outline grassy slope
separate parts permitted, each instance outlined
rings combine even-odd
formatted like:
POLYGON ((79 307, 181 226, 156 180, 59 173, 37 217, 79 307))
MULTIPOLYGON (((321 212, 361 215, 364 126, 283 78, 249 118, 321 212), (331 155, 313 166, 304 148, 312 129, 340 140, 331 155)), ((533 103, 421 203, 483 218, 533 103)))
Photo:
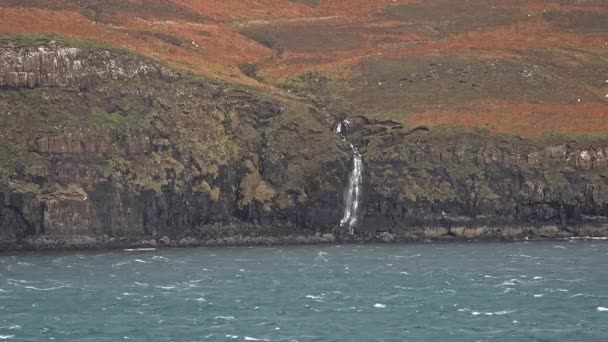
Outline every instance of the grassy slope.
POLYGON ((0 6, 0 33, 50 33, 87 39, 136 51, 164 61, 174 66, 208 76, 260 88, 266 92, 284 92, 279 85, 295 81, 299 74, 313 70, 332 79, 325 89, 330 92, 332 105, 349 113, 359 113, 380 119, 390 119, 409 125, 454 125, 487 129, 494 132, 535 135, 551 132, 600 134, 608 131, 608 29, 604 24, 608 18, 608 4, 598 0, 573 5, 568 1, 540 1, 528 0, 455 2, 447 0, 358 1, 345 6, 343 1, 327 0, 318 2, 269 0, 261 1, 215 1, 173 0, 169 2, 148 0, 137 3, 53 0, 7 1, 0 6), (245 76, 239 66, 253 62, 256 79, 245 76))

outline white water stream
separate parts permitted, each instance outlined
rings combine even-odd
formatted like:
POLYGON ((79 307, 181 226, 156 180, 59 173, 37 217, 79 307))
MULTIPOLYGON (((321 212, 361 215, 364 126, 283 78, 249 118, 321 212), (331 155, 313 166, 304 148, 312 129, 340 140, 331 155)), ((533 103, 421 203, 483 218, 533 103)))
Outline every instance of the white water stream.
MULTIPOLYGON (((340 224, 341 227, 347 227, 350 234, 354 234, 354 230, 358 217, 358 210, 360 202, 360 198, 362 185, 362 176, 363 164, 361 155, 356 147, 351 143, 349 143, 353 153, 353 168, 349 177, 348 187, 344 195, 344 214, 340 224)), ((342 139, 346 141, 346 139, 342 133, 343 128, 342 121, 335 127, 335 132, 341 135, 342 139)))

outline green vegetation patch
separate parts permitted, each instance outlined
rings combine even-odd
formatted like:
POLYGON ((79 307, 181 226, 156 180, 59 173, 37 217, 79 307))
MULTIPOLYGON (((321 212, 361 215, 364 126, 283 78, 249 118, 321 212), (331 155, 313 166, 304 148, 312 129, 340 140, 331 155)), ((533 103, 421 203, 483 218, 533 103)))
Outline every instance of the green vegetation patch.
POLYGON ((8 160, 10 156, 10 151, 7 147, 1 146, 0 147, 0 163, 8 160))
POLYGON ((48 45, 53 42, 87 51, 95 49, 110 49, 118 51, 126 51, 126 50, 97 41, 73 38, 51 34, 8 34, 4 33, 0 35, 0 46, 5 46, 10 45, 18 47, 27 47, 44 45, 48 45))
POLYGON ((460 162, 449 161, 444 163, 443 165, 452 180, 461 181, 470 177, 476 175, 482 174, 483 172, 472 160, 466 159, 460 162))

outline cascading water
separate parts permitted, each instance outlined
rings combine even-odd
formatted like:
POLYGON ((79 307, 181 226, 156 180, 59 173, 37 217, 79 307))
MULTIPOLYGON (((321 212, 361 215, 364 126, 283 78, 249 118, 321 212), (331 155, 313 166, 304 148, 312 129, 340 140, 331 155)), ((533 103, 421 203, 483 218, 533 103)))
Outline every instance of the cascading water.
MULTIPOLYGON (((341 227, 348 227, 349 234, 353 234, 355 226, 357 222, 362 184, 362 174, 363 164, 361 155, 356 147, 351 143, 349 143, 353 154, 353 168, 349 177, 348 187, 344 196, 344 214, 340 224, 341 227)), ((335 129, 336 133, 341 135, 342 139, 346 142, 346 139, 342 133, 343 129, 343 125, 340 121, 335 129)), ((348 125, 348 120, 344 122, 348 125)))

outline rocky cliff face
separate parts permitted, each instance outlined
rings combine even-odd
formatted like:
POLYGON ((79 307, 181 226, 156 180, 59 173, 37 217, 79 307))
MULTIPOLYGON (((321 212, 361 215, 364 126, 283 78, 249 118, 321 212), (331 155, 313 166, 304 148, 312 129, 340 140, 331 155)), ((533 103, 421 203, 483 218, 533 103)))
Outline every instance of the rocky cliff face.
POLYGON ((152 61, 126 53, 97 47, 73 47, 61 42, 50 41, 28 45, 23 42, 1 41, 0 53, 0 113, 3 123, 0 130, 0 240, 5 244, 25 243, 44 244, 45 239, 55 241, 79 239, 85 243, 102 239, 178 238, 230 236, 248 228, 250 236, 284 234, 297 229, 314 232, 339 220, 342 181, 348 172, 348 155, 339 148, 339 139, 324 126, 325 117, 304 103, 271 97, 207 80, 184 76, 152 61))
POLYGON ((430 237, 451 236, 467 238, 503 238, 511 236, 564 237, 579 235, 605 235, 608 231, 608 141, 599 139, 571 139, 566 142, 564 137, 527 140, 504 136, 495 136, 449 128, 430 130, 422 128, 405 133, 400 129, 377 134, 379 125, 371 123, 352 134, 364 147, 368 169, 366 180, 367 195, 366 207, 367 227, 379 227, 406 234, 415 231, 418 235, 430 237))
MULTIPOLYGON (((271 96, 256 91, 182 74, 148 59, 106 48, 55 41, 0 40, 0 243, 4 246, 61 246, 62 242, 84 245, 140 242, 147 245, 159 243, 180 244, 268 243, 285 236, 296 236, 295 242, 318 233, 312 241, 332 241, 342 213, 342 196, 351 164, 350 148, 331 129, 334 120, 319 108, 304 101, 271 96)), ((575 140, 563 138, 536 141, 446 129, 408 129, 395 123, 352 117, 346 134, 360 149, 365 163, 363 217, 357 239, 373 237, 389 241, 395 238, 520 238, 526 236, 608 235, 608 141, 599 139, 575 140)))

